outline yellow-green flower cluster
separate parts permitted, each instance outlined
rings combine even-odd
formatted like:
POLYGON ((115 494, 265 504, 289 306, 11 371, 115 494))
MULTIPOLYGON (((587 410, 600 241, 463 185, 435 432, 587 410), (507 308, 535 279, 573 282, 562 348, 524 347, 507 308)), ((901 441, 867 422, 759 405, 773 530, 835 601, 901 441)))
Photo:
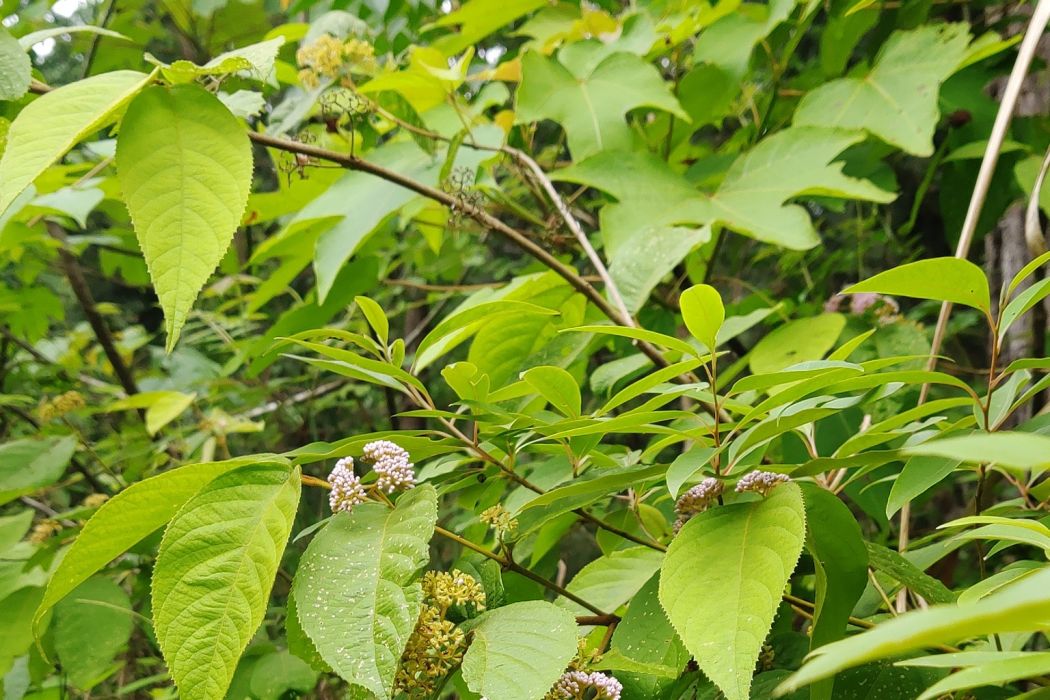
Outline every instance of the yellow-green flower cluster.
POLYGON ((501 535, 514 533, 518 526, 518 521, 500 504, 496 504, 483 511, 480 515, 480 520, 501 535))
POLYGON ((76 391, 68 391, 49 400, 42 401, 38 408, 38 416, 41 422, 45 423, 68 414, 85 406, 85 401, 82 395, 76 391))
POLYGON ((299 48, 296 57, 300 70, 299 74, 300 82, 307 88, 316 88, 323 79, 339 79, 348 86, 352 84, 352 74, 372 74, 376 68, 376 62, 373 45, 364 40, 353 38, 344 41, 329 34, 324 34, 313 41, 299 48))
POLYGON ((485 592, 481 584, 471 576, 458 570, 450 572, 438 572, 432 571, 425 574, 422 581, 424 596, 444 612, 453 605, 466 605, 472 602, 477 610, 483 610, 485 606, 485 592))
POLYGON ((451 572, 428 572, 423 579, 424 604, 415 628, 407 643, 395 680, 395 690, 411 698, 427 698, 435 692, 438 682, 454 670, 461 662, 467 646, 464 632, 446 617, 447 610, 454 604, 462 605, 473 603, 479 610, 484 608, 485 596, 482 586, 470 575, 455 570, 451 572))

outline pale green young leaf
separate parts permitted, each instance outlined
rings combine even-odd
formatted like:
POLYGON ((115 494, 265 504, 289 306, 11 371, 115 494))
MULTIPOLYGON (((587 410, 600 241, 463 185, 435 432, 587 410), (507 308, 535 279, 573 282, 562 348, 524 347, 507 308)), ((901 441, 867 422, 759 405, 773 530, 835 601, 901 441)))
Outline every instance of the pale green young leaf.
POLYGON ((47 39, 81 32, 95 34, 102 37, 116 38, 131 42, 130 38, 118 32, 101 27, 86 25, 75 25, 73 26, 63 26, 44 29, 27 34, 19 38, 18 41, 23 50, 27 51, 35 45, 47 39))
POLYGON ((108 404, 104 410, 109 411, 118 411, 136 409, 145 409, 146 427, 148 433, 153 436, 162 428, 183 413, 192 403, 196 397, 195 393, 187 394, 175 391, 163 390, 164 391, 141 392, 108 404))
POLYGON ((112 668, 114 657, 126 646, 134 626, 133 612, 130 597, 119 585, 104 577, 93 577, 84 582, 56 606, 53 623, 54 646, 57 657, 72 684, 83 690, 88 690, 112 668))
POLYGON ((693 517, 682 529, 669 547, 661 573, 659 598, 673 626, 705 675, 718 686, 728 700, 748 700, 754 670, 763 644, 770 629, 785 586, 801 554, 806 531, 805 514, 800 488, 791 483, 776 487, 768 496, 756 501, 715 507, 693 517))
POLYGON ((886 505, 886 516, 891 519, 904 504, 913 500, 924 493, 956 470, 961 465, 961 460, 937 456, 914 456, 907 461, 897 478, 893 481, 886 505))
POLYGON ((1050 294, 1050 278, 1039 281, 1024 290, 1008 303, 1002 311, 1000 316, 998 334, 1000 342, 1006 337, 1010 327, 1016 320, 1034 307, 1050 294))
POLYGON ((389 322, 381 306, 373 300, 364 296, 357 296, 353 299, 364 315, 370 326, 375 333, 380 343, 385 346, 388 342, 389 336, 389 322))
POLYGON ((1038 256, 1024 266, 1012 279, 1007 288, 1007 296, 1011 296, 1018 286, 1036 270, 1050 262, 1050 250, 1038 256))
POLYGON ((186 502, 167 527, 161 543, 152 579, 152 606, 154 626, 162 654, 181 696, 189 700, 223 700, 240 656, 263 620, 270 593, 298 505, 301 486, 299 470, 269 464, 239 468, 218 477, 186 502))
POLYGON ((463 659, 462 673, 469 689, 491 700, 541 700, 553 686, 577 651, 577 632, 573 615, 545 601, 524 601, 510 604, 485 613, 473 631, 474 638, 463 659))
POLYGON ((353 687, 389 698, 398 662, 419 615, 422 593, 415 576, 429 559, 428 545, 437 517, 437 497, 433 486, 425 483, 400 497, 393 511, 382 504, 368 503, 356 506, 352 513, 337 513, 312 540, 301 561, 293 587, 300 624, 325 662, 353 687))
POLYGON ((0 505, 41 488, 52 484, 60 479, 76 450, 77 440, 72 435, 61 437, 27 438, 13 441, 0 445, 0 505))
POLYGON ((1050 672, 1050 652, 1031 652, 1021 655, 1005 654, 1003 658, 993 660, 961 670, 934 684, 919 696, 917 700, 928 700, 941 697, 954 692, 987 685, 998 685, 1043 675, 1050 672))
POLYGON ((782 695, 848 668, 878 659, 902 655, 910 651, 992 633, 1021 632, 1043 629, 1050 614, 1050 599, 1045 595, 1050 582, 1050 569, 1045 569, 980 600, 966 605, 945 605, 910 612, 880 623, 872 629, 817 649, 799 670, 778 687, 777 696, 782 695))
POLYGON ((699 284, 686 289, 680 296, 680 304, 682 316, 686 326, 692 336, 705 345, 711 352, 715 351, 717 344, 716 337, 725 319, 725 311, 719 292, 709 285, 699 284))
POLYGON ((580 389, 574 378, 565 370, 559 367, 549 366, 532 367, 522 373, 521 377, 529 386, 560 412, 569 417, 578 417, 581 412, 582 401, 580 389))
MULTIPOLYGON (((835 313, 826 313, 820 315, 793 320, 779 327, 762 338, 754 347, 749 356, 749 364, 753 374, 762 374, 777 373, 799 363, 819 360, 833 348, 847 322, 843 315, 835 313)), ((842 367, 853 366, 844 362, 842 367)))
POLYGON ((930 156, 933 152, 933 134, 939 118, 938 96, 941 83, 956 71, 966 52, 970 37, 966 23, 921 26, 915 30, 895 32, 881 49, 870 72, 865 75, 843 78, 824 84, 804 96, 795 112, 794 124, 865 130, 886 142, 918 156, 930 156))
MULTIPOLYGON (((582 568, 566 586, 569 591, 605 611, 612 612, 631 599, 660 568, 664 553, 643 545, 615 551, 592 561, 582 568)), ((558 598, 556 604, 577 614, 584 615, 589 613, 585 608, 565 598, 558 598)))
POLYGON ((952 257, 941 257, 916 261, 888 270, 849 287, 842 293, 851 294, 868 292, 956 303, 990 313, 990 297, 987 279, 980 268, 968 260, 952 257))
POLYGON ((707 63, 720 67, 739 79, 747 69, 751 54, 757 44, 790 16, 797 4, 797 0, 772 0, 767 4, 754 4, 752 12, 729 12, 699 35, 695 43, 694 56, 696 63, 707 63))
POLYGON ((52 575, 34 619, 36 635, 42 634, 41 624, 46 613, 60 600, 112 560, 167 523, 184 504, 207 484, 218 477, 237 468, 253 464, 287 465, 287 459, 273 455, 256 455, 227 461, 188 465, 136 482, 103 504, 86 523, 52 575))
POLYGON ((498 29, 530 12, 546 5, 546 0, 470 0, 449 13, 444 15, 423 30, 441 27, 458 27, 458 30, 435 40, 431 46, 448 56, 452 56, 473 45, 498 29))
POLYGON ((31 61, 25 50, 6 28, 0 26, 0 101, 11 101, 20 99, 28 90, 31 80, 31 61))
POLYGON ((944 457, 970 464, 989 463, 1003 468, 1019 470, 1042 469, 1050 467, 1050 437, 1041 434, 1011 431, 1001 431, 993 433, 977 432, 935 440, 904 448, 903 453, 911 455, 927 455, 944 457))
POLYGON ((196 85, 149 88, 133 100, 123 121, 117 142, 116 163, 124 197, 164 315, 168 352, 173 349, 195 299, 225 253, 244 212, 252 178, 252 152, 244 126, 210 93, 196 85))
POLYGON ((477 331, 485 322, 502 315, 525 315, 556 316, 557 311, 530 303, 511 299, 502 299, 478 304, 455 311, 435 326, 421 341, 416 352, 415 369, 421 370, 463 341, 469 338, 471 332, 477 331))
MULTIPOLYGON (((581 160, 604 150, 630 150, 633 137, 625 118, 628 111, 643 106, 666 111, 688 121, 687 116, 655 68, 639 56, 627 53, 615 53, 601 61, 596 67, 585 66, 583 74, 576 74, 562 61, 531 51, 522 58, 522 80, 518 90, 516 118, 521 124, 550 119, 562 124, 574 160, 581 160)), ((588 44, 586 50, 601 51, 601 44, 588 44)))
POLYGON ((60 87, 38 98, 22 109, 11 125, 7 135, 7 145, 0 160, 0 216, 12 203, 45 169, 72 148, 77 142, 112 123, 130 99, 149 83, 152 77, 135 71, 116 71, 98 75, 60 87))
POLYGON ((657 332, 639 328, 605 325, 586 325, 563 330, 562 332, 581 332, 611 335, 639 340, 680 352, 684 355, 699 355, 698 349, 678 338, 657 332))

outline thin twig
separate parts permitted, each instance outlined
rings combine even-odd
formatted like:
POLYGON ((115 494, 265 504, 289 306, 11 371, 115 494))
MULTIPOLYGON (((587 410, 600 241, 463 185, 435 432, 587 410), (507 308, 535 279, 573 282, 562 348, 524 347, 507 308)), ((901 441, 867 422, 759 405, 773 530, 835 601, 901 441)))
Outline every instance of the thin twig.
POLYGON ((516 159, 530 171, 532 175, 548 196, 566 225, 575 237, 604 283, 608 294, 618 308, 619 312, 630 327, 638 327, 635 322, 607 268, 573 215, 554 187, 552 182, 536 161, 523 151, 506 145, 502 150, 516 159))
POLYGON ((99 312, 75 255, 67 249, 65 231, 55 222, 47 221, 47 228, 51 236, 62 244, 58 251, 61 265, 82 310, 113 369, 126 393, 130 395, 138 393, 138 389, 132 373, 117 349, 114 337, 105 320, 99 312))

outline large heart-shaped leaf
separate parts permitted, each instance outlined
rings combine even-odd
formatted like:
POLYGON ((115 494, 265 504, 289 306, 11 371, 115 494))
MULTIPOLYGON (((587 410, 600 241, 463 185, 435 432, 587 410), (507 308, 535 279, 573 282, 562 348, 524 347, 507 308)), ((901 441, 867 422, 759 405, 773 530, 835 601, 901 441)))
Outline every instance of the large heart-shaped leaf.
POLYGON ((189 84, 172 87, 153 87, 141 93, 129 106, 118 137, 116 163, 124 197, 159 300, 165 315, 168 351, 172 350, 197 295, 226 252, 245 209, 252 179, 252 154, 245 128, 215 96, 197 85, 189 84))
POLYGON ((240 656, 263 620, 270 592, 290 531, 298 504, 301 486, 299 470, 273 465, 255 465, 231 471, 210 483, 181 508, 166 530, 161 543, 153 577, 152 596, 154 625, 163 656, 182 697, 188 700, 223 700, 240 656))
POLYGON ((774 489, 769 496, 757 501, 711 508, 688 521, 669 547, 661 573, 659 598, 671 622, 702 671, 723 691, 728 700, 748 700, 752 677, 763 644, 770 629, 785 586, 801 554, 805 535, 805 513, 800 488, 791 482, 774 489))
POLYGON ((545 696, 576 653, 577 639, 575 620, 571 614, 545 601, 527 601, 508 605, 486 613, 473 632, 473 641, 463 659, 462 674, 469 688, 492 700, 539 700, 545 696))
POLYGON ((357 505, 351 513, 339 513, 316 535, 303 555, 293 588, 300 625, 326 663, 347 682, 382 697, 390 697, 400 656, 419 616, 422 595, 419 583, 413 579, 428 560, 428 545, 437 517, 437 492, 429 484, 415 488, 401 497, 393 510, 375 502, 357 505))

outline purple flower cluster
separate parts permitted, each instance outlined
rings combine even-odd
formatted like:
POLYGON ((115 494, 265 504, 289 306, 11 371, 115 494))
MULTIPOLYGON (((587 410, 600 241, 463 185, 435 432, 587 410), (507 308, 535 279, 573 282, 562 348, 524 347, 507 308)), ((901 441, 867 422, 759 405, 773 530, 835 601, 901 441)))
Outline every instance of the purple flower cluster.
POLYGON ((598 700, 620 700, 623 685, 614 677, 600 672, 587 672, 575 670, 566 672, 556 683, 551 695, 559 700, 583 700, 588 689, 594 690, 593 699, 598 700))
POLYGON ((389 494, 397 490, 405 490, 411 488, 416 484, 414 466, 410 461, 408 452, 391 441, 385 440, 378 440, 366 444, 363 449, 363 460, 372 463, 372 467, 377 475, 376 487, 380 490, 389 494))
POLYGON ((739 480, 735 488, 736 492, 740 493, 749 492, 757 492, 764 496, 768 494, 771 490, 780 484, 790 481, 790 479, 787 475, 773 472, 761 471, 756 470, 747 474, 739 480))
POLYGON ((334 512, 350 512, 354 506, 367 500, 367 495, 359 477, 355 475, 353 469, 354 463, 352 458, 346 457, 339 460, 328 477, 328 481, 331 486, 329 497, 330 508, 334 512))
POLYGON ((713 477, 709 477, 682 494, 676 503, 675 508, 677 516, 673 531, 678 532, 685 523, 695 515, 706 510, 723 491, 723 483, 713 477))

